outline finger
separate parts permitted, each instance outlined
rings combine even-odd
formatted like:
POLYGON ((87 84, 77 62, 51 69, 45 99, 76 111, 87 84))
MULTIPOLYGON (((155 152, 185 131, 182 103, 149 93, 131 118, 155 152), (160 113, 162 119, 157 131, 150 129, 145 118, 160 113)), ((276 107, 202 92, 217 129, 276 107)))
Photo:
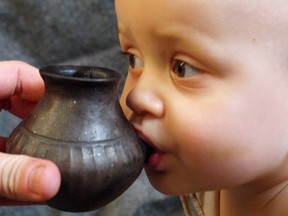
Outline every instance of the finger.
POLYGON ((37 159, 22 155, 12 155, 0 153, 0 196, 13 200, 25 201, 38 202, 44 201, 51 198, 58 192, 60 185, 60 173, 56 165, 50 161, 41 159, 37 159))
MULTIPOLYGON (((24 107, 23 103, 26 101, 31 102, 32 107, 42 98, 44 91, 44 83, 40 75, 38 70, 34 67, 23 62, 17 61, 2 61, 0 64, 0 108, 6 109, 10 111, 14 114, 19 115, 18 113, 19 109, 24 107), (11 101, 11 96, 18 98, 11 101)), ((23 115, 23 112, 20 114, 23 115)))
POLYGON ((24 100, 19 97, 14 96, 14 97, 11 98, 11 105, 8 110, 9 110, 9 112, 23 119, 32 112, 32 111, 35 107, 37 103, 38 102, 33 102, 25 100, 24 100))
POLYGON ((2 61, 0 64, 0 99, 6 99, 14 95, 16 95, 24 99, 31 101, 38 101, 42 97, 44 89, 44 84, 42 79, 39 73, 38 69, 30 65, 20 61, 2 61))
POLYGON ((0 197, 0 206, 20 206, 35 205, 43 205, 43 202, 26 202, 8 199, 4 197, 0 197))
MULTIPOLYGON (((42 204, 42 203, 26 202, 17 201, 5 198, 0 196, 0 206, 14 206, 18 205, 16 206, 25 205, 33 205, 42 204)), ((3 137, 0 137, 0 150, 1 152, 5 152, 6 150, 6 144, 7 138, 3 137)))

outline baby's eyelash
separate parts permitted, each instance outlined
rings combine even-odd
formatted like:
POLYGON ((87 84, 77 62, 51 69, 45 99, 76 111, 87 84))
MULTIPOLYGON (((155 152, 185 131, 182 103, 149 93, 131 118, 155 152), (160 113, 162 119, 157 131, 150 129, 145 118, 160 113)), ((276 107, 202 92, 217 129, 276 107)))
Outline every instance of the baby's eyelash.
POLYGON ((135 56, 129 52, 123 51, 121 51, 121 55, 128 59, 129 63, 131 61, 131 57, 135 56))
POLYGON ((130 55, 130 53, 125 51, 120 51, 121 55, 126 56, 126 57, 130 55))

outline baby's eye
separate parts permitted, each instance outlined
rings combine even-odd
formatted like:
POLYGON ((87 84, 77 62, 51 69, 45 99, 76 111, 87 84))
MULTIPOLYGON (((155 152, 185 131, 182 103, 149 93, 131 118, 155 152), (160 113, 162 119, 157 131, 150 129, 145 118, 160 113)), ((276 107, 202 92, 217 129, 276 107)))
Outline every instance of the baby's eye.
POLYGON ((185 62, 180 60, 176 60, 174 64, 172 70, 173 68, 173 71, 177 76, 182 77, 191 77, 191 76, 199 74, 200 70, 190 65, 185 62))
POLYGON ((125 53, 125 54, 128 58, 129 64, 132 69, 136 69, 143 68, 143 66, 144 66, 142 62, 136 55, 129 53, 125 53))

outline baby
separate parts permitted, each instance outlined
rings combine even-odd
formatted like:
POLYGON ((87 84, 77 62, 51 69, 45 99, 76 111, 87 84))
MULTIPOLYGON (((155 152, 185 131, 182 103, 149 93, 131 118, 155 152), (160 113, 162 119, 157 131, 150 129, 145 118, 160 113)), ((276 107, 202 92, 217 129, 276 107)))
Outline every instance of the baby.
POLYGON ((288 11, 287 0, 268 1, 244 0, 240 1, 224 0, 115 0, 120 41, 123 51, 128 56, 130 67, 121 99, 121 104, 125 114, 145 142, 155 149, 146 166, 146 171, 151 184, 158 190, 166 194, 181 195, 187 216, 192 214, 191 203, 199 215, 212 216, 288 216, 288 210, 288 40, 288 11))

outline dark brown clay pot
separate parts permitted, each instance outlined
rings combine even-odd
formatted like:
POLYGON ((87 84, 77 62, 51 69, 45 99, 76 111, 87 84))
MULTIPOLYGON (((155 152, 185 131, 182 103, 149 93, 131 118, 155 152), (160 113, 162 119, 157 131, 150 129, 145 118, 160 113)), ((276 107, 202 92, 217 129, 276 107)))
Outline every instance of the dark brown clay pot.
POLYGON ((121 74, 102 68, 78 66, 56 66, 41 67, 40 73, 45 82, 46 90, 43 98, 30 116, 20 123, 12 133, 7 143, 7 151, 14 154, 24 154, 36 157, 48 159, 56 163, 61 173, 61 185, 60 190, 56 196, 47 202, 48 206, 64 211, 76 212, 93 210, 105 205, 117 197, 129 187, 139 175, 144 165, 145 155, 145 148, 135 132, 124 116, 118 100, 117 89, 121 74))

